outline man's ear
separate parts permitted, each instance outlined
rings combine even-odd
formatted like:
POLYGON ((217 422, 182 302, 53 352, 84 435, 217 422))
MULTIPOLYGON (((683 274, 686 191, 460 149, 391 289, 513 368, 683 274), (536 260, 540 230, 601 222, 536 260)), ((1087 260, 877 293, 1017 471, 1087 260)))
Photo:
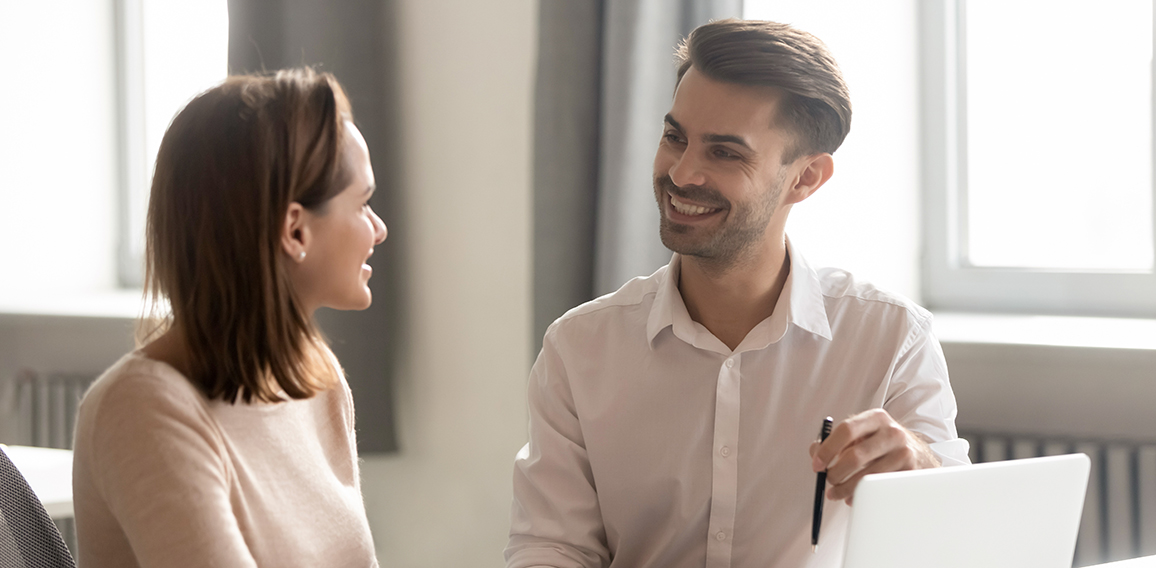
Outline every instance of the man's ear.
POLYGON ((783 204, 793 204, 805 200, 829 180, 833 173, 833 157, 828 153, 821 153, 801 158, 797 167, 801 167, 795 177, 794 182, 788 189, 783 199, 783 204))
POLYGON ((310 234, 308 225, 309 213, 302 205, 296 202, 291 202, 284 218, 281 235, 281 242, 283 250, 291 259, 297 262, 303 261, 310 242, 310 234))

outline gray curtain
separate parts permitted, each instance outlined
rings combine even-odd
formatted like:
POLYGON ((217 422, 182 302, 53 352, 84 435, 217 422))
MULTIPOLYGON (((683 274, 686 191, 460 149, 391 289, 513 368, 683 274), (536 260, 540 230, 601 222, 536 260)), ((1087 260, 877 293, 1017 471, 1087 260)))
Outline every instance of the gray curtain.
POLYGON ((310 0, 229 0, 229 72, 235 74, 310 64, 335 75, 346 90, 353 107, 355 120, 369 147, 378 186, 371 203, 389 228, 389 238, 376 248, 370 263, 375 269, 370 285, 374 299, 372 307, 362 312, 336 312, 322 309, 317 318, 346 372, 355 400, 359 451, 363 454, 397 450, 390 374, 396 358, 401 300, 400 274, 404 274, 402 252, 405 232, 400 188, 395 186, 400 170, 396 92, 393 81, 397 50, 394 40, 394 2, 383 0, 365 0, 327 3, 310 0))
POLYGON ((667 262, 671 255, 658 239, 658 212, 652 193, 652 162, 675 83, 674 48, 692 29, 710 20, 741 16, 742 0, 541 0, 535 121, 534 192, 534 319, 537 346, 547 326, 566 310, 599 295, 613 291, 632 277, 649 274, 667 262))

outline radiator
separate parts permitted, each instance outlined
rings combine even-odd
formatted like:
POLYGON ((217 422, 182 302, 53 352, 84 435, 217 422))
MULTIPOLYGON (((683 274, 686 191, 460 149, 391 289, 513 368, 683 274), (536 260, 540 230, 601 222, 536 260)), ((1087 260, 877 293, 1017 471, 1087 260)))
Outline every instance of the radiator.
POLYGON ((1156 442, 1148 443, 1096 440, 1052 439, 988 433, 962 433, 971 444, 970 457, 976 463, 1083 452, 1090 457, 1091 467, 1073 565, 1079 567, 1156 554, 1156 442))
POLYGON ((46 374, 25 370, 17 374, 14 411, 18 421, 16 433, 19 439, 15 443, 40 447, 67 449, 72 449, 73 435, 79 402, 95 377, 91 375, 63 374, 56 373, 46 374))
MULTIPOLYGON (((6 437, 10 443, 51 448, 72 449, 73 437, 79 403, 88 388, 95 379, 93 375, 42 373, 26 370, 17 374, 6 409, 13 432, 6 437)), ((77 557, 76 533, 74 519, 53 519, 73 556, 77 557)))

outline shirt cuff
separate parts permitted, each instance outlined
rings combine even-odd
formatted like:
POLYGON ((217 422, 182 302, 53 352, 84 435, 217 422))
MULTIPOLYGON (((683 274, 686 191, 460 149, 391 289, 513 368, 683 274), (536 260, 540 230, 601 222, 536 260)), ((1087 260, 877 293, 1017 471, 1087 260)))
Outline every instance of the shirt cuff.
POLYGON ((966 439, 958 438, 950 440, 928 444, 930 449, 939 457, 943 466, 949 466, 968 465, 971 463, 968 455, 970 444, 966 439))

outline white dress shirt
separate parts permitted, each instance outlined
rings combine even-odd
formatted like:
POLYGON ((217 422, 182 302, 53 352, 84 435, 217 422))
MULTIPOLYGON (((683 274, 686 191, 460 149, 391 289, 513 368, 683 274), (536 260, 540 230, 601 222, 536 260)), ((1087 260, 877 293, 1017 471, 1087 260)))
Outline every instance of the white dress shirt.
POLYGON ((967 442, 956 437, 956 407, 940 345, 931 332, 931 314, 905 299, 877 289, 839 269, 812 270, 788 242, 790 273, 772 315, 755 326, 733 352, 689 315, 678 289, 679 256, 649 277, 633 279, 616 292, 579 306, 558 319, 548 330, 529 380, 530 441, 515 460, 511 535, 506 552, 507 567, 776 568, 840 565, 849 510, 843 501, 826 503, 818 555, 811 552, 810 538, 815 479, 808 450, 826 415, 837 421, 864 410, 882 408, 908 429, 926 435, 945 465, 968 463, 967 442))

